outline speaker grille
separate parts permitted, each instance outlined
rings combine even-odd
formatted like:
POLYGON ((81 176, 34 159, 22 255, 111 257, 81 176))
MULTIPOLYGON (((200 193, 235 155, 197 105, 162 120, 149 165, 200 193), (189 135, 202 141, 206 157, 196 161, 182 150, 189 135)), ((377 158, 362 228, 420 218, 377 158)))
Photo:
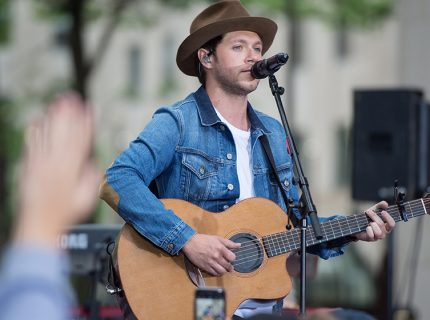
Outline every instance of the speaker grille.
POLYGON ((407 198, 414 198, 422 190, 422 184, 427 184, 428 180, 423 183, 419 168, 423 161, 428 163, 428 143, 424 136, 429 134, 428 127, 428 119, 425 115, 428 107, 423 101, 422 92, 418 90, 400 89, 385 90, 358 90, 354 92, 353 154, 352 195, 354 199, 361 200, 378 201, 382 199, 390 200, 392 197, 394 180, 398 180, 400 185, 407 193, 407 198), (427 121, 422 121, 424 115, 427 121))

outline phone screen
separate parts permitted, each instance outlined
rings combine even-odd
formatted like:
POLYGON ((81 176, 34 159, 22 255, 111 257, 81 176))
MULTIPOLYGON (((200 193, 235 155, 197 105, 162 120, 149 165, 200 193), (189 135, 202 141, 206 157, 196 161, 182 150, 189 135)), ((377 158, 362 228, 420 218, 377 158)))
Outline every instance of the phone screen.
POLYGON ((225 320, 225 296, 224 292, 222 288, 197 288, 195 294, 195 320, 225 320))

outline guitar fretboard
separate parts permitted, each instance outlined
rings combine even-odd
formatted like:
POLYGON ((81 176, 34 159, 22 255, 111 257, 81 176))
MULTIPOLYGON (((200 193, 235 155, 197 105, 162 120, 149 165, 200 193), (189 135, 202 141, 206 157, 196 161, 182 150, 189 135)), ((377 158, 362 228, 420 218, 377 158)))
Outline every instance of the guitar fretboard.
MULTIPOLYGON (((321 223, 321 228, 323 235, 323 239, 317 239, 311 225, 306 229, 306 247, 308 247, 329 241, 352 235, 365 230, 371 220, 365 213, 359 213, 349 216, 345 216, 321 223)), ((272 257, 292 251, 296 250, 300 248, 300 228, 295 229, 265 236, 262 239, 268 257, 272 257)), ((396 204, 385 209, 393 218, 397 222, 422 216, 426 214, 430 214, 430 197, 427 197, 410 201, 404 203, 404 217, 396 204)), ((381 217, 381 210, 377 210, 377 214, 381 217)))

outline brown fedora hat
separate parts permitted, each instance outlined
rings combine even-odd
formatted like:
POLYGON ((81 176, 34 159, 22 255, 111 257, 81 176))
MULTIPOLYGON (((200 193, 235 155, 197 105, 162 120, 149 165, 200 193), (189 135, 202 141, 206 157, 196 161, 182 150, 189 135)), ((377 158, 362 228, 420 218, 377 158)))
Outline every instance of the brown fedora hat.
POLYGON ((197 76, 195 52, 203 45, 210 40, 218 36, 228 32, 239 31, 253 31, 259 35, 263 43, 263 54, 268 50, 272 43, 277 31, 277 26, 275 22, 269 19, 262 17, 252 17, 238 0, 227 0, 218 2, 210 6, 201 12, 193 21, 190 28, 190 34, 182 43, 178 48, 176 60, 179 69, 184 73, 191 76, 197 76))

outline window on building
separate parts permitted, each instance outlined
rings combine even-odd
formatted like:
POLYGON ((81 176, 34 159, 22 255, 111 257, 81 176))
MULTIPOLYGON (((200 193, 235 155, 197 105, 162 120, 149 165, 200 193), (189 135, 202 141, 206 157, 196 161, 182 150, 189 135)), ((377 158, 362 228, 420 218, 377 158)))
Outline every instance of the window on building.
POLYGON ((139 92, 142 87, 143 83, 142 74, 142 50, 138 45, 134 45, 129 48, 128 53, 128 73, 127 94, 131 97, 135 97, 139 95, 139 92))
POLYGON ((164 96, 172 92, 176 87, 175 75, 177 69, 175 61, 176 61, 176 43, 174 38, 171 34, 167 34, 163 41, 162 54, 162 77, 160 91, 160 95, 164 96))
POLYGON ((68 39, 70 31, 71 25, 70 21, 71 20, 66 17, 62 16, 57 19, 55 19, 52 42, 54 48, 59 49, 66 49, 68 46, 69 39, 68 39))
POLYGON ((345 17, 341 17, 339 22, 338 23, 336 31, 336 51, 338 58, 342 59, 347 57, 347 56, 349 52, 349 29, 346 22, 345 17))
POLYGON ((351 136, 350 129, 342 126, 337 129, 336 136, 337 153, 336 168, 337 175, 336 180, 339 186, 344 186, 351 184, 351 163, 352 159, 351 136))

